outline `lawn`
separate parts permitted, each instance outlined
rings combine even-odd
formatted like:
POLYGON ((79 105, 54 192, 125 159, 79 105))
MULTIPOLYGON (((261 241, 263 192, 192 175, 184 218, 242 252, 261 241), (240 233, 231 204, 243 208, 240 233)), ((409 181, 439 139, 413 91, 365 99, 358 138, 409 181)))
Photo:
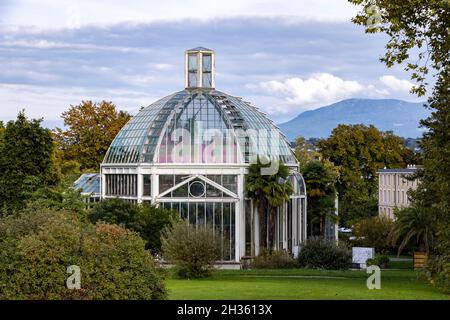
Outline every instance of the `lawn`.
POLYGON ((369 290, 366 286, 366 280, 368 276, 364 271, 330 271, 295 269, 288 270, 254 270, 240 271, 224 270, 218 271, 210 278, 194 280, 185 280, 172 277, 168 279, 169 299, 179 300, 188 299, 198 300, 203 299, 446 299, 450 299, 449 295, 444 294, 418 278, 415 272, 411 270, 382 270, 381 277, 381 290, 369 290))

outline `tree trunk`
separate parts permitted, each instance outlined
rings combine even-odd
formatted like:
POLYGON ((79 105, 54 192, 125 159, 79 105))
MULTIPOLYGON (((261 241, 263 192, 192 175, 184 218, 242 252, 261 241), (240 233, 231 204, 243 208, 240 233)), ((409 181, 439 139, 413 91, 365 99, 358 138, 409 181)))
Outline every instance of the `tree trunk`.
POLYGON ((265 201, 260 201, 258 208, 259 214, 259 232, 260 238, 259 236, 260 250, 260 254, 262 250, 267 248, 267 224, 266 222, 267 216, 266 212, 267 208, 265 204, 265 201))
POLYGON ((268 213, 269 219, 269 242, 268 246, 270 251, 271 251, 275 249, 275 237, 276 217, 277 210, 273 207, 271 207, 267 210, 269 210, 269 215, 268 213))

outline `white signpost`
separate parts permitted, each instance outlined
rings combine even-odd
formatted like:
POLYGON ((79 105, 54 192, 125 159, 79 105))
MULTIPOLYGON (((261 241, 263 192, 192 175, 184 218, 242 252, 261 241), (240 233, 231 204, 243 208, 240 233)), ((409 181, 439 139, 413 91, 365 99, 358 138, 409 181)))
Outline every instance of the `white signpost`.
POLYGON ((360 268, 366 268, 367 266, 367 260, 369 259, 373 259, 375 256, 375 250, 374 248, 366 247, 353 247, 352 250, 352 263, 354 264, 358 264, 360 268))

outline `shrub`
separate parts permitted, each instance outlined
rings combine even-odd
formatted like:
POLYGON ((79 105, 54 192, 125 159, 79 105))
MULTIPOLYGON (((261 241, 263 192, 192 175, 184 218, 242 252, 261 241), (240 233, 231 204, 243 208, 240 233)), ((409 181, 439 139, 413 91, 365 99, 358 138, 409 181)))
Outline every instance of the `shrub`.
POLYGON ((375 258, 367 260, 367 265, 376 265, 380 267, 381 268, 387 268, 389 264, 390 261, 388 256, 386 255, 377 255, 375 258))
POLYGON ((152 253, 158 253, 161 249, 161 233, 165 226, 169 225, 171 222, 179 216, 176 212, 161 207, 157 207, 150 205, 135 205, 121 199, 108 199, 100 202, 94 206, 89 213, 89 217, 92 222, 103 221, 109 223, 121 225, 128 229, 135 231, 146 241, 146 248, 152 251, 152 253))
POLYGON ((252 268, 263 269, 276 269, 289 268, 293 268, 297 266, 296 260, 292 258, 289 254, 284 251, 274 251, 270 252, 267 250, 263 250, 260 255, 255 258, 251 265, 252 268))
POLYGON ((84 222, 79 215, 68 212, 44 211, 23 213, 16 217, 11 216, 0 220, 0 299, 164 299, 166 295, 162 272, 157 268, 151 255, 145 248, 145 242, 135 233, 118 226, 101 223, 94 225, 84 222), (66 288, 66 281, 69 276, 66 272, 67 266, 76 265, 81 268, 81 290, 71 290, 66 288))
POLYGON ((393 221, 387 217, 383 216, 376 216, 360 220, 354 225, 353 232, 354 236, 358 239, 352 244, 359 246, 370 247, 374 247, 378 253, 379 252, 393 251, 394 249, 389 240, 389 236, 392 230, 393 225, 393 221))
POLYGON ((301 247, 298 259, 299 265, 302 267, 324 269, 348 269, 351 265, 351 254, 349 250, 337 246, 334 242, 325 240, 319 237, 312 237, 305 242, 301 247))
POLYGON ((183 220, 174 222, 171 226, 166 226, 162 234, 162 246, 163 258, 169 262, 174 264, 178 275, 184 278, 198 278, 210 275, 214 267, 214 263, 221 258, 220 238, 214 234, 213 230, 209 228, 197 228, 183 220))
POLYGON ((446 293, 450 293, 450 255, 446 254, 440 255, 430 256, 425 267, 421 271, 422 276, 424 276, 430 283, 446 293))

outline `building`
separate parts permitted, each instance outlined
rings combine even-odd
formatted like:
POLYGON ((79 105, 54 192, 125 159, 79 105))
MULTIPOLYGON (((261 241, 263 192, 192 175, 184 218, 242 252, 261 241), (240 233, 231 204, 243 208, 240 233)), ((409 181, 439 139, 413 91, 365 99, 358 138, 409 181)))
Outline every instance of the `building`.
POLYGON ((395 219, 394 212, 394 208, 404 208, 409 206, 410 202, 408 198, 408 191, 417 188, 418 180, 408 180, 407 177, 415 173, 417 170, 416 166, 410 165, 406 168, 400 169, 382 169, 378 171, 379 177, 379 214, 384 215, 392 219, 395 219))
POLYGON ((76 190, 80 190, 81 194, 84 198, 83 198, 86 204, 87 208, 91 208, 94 203, 99 202, 101 198, 100 181, 100 174, 96 173, 85 173, 80 176, 74 183, 74 187, 76 190))
POLYGON ((245 181, 248 168, 257 156, 271 164, 265 175, 276 169, 279 160, 292 170, 288 181, 279 181, 293 184, 295 191, 290 200, 278 210, 276 229, 276 247, 293 253, 297 251, 300 243, 306 239, 306 200, 304 179, 298 170, 298 164, 289 143, 272 121, 248 102, 215 89, 215 51, 200 47, 185 52, 185 89, 167 96, 143 109, 124 126, 112 143, 101 166, 101 195, 103 199, 119 197, 134 203, 151 203, 178 211, 181 217, 200 227, 211 226, 222 236, 223 261, 238 263, 242 257, 259 253, 259 222, 254 203, 246 195, 245 181))

